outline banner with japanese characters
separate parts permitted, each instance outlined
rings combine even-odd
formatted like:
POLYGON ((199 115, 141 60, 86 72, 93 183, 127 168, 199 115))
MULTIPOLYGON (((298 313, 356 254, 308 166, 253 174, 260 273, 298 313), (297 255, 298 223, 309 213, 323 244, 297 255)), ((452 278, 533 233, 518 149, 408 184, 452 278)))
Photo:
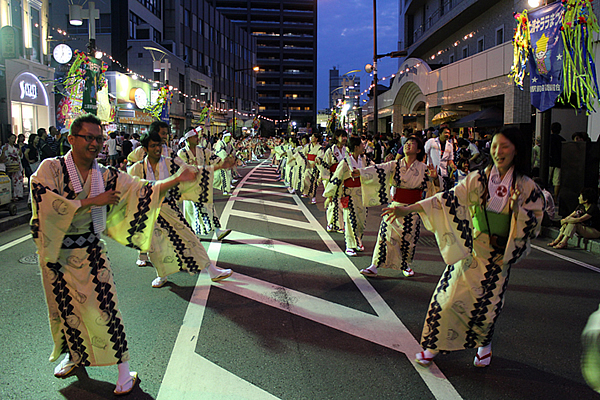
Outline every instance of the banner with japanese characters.
POLYGON ((529 13, 529 29, 531 50, 529 55, 531 104, 541 111, 546 111, 554 106, 563 89, 563 50, 564 46, 561 31, 563 21, 564 9, 562 2, 557 2, 529 13))

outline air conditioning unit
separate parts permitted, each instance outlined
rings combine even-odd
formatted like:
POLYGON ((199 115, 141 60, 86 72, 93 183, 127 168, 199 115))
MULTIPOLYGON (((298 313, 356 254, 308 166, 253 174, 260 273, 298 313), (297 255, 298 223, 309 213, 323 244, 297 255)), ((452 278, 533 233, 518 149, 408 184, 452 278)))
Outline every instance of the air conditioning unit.
POLYGON ((152 39, 153 35, 153 28, 148 24, 141 24, 136 27, 136 39, 144 40, 148 40, 152 39))
POLYGON ((176 54, 176 45, 174 41, 172 40, 167 40, 160 43, 164 48, 174 54, 176 54))

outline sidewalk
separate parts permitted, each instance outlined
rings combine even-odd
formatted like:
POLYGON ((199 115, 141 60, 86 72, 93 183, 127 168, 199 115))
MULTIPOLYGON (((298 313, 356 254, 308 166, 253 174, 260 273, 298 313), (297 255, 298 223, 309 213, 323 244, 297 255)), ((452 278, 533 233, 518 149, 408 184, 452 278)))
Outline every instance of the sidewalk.
POLYGON ((31 218, 32 213, 27 202, 27 199, 16 202, 17 208, 17 214, 13 216, 10 215, 8 208, 4 206, 0 206, 0 232, 2 232, 21 225, 28 224, 31 218))

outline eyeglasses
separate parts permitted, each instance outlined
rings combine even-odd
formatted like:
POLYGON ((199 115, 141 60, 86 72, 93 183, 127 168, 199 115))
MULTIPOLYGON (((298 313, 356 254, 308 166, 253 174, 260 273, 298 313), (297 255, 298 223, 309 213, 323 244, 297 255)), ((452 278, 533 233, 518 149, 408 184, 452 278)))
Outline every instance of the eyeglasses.
POLYGON ((91 143, 95 140, 97 143, 102 144, 103 144, 104 140, 105 140, 103 136, 86 135, 72 134, 72 136, 80 137, 85 139, 87 143, 91 143))

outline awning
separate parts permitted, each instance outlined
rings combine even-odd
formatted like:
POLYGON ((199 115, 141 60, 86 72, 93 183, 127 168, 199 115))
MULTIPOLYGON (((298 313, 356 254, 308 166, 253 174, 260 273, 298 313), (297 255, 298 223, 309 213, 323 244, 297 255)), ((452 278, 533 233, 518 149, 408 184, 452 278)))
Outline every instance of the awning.
POLYGON ((481 111, 468 115, 450 124, 451 127, 499 127, 503 125, 503 111, 499 109, 494 107, 490 107, 481 111))

